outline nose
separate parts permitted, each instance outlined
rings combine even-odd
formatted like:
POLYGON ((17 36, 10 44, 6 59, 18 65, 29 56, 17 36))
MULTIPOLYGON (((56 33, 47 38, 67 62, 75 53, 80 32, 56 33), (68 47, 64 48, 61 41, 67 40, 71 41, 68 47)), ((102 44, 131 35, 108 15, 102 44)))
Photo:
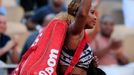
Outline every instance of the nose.
POLYGON ((97 20, 95 17, 94 20, 97 20))
POLYGON ((94 20, 98 20, 97 19, 96 15, 92 16, 94 17, 94 20))

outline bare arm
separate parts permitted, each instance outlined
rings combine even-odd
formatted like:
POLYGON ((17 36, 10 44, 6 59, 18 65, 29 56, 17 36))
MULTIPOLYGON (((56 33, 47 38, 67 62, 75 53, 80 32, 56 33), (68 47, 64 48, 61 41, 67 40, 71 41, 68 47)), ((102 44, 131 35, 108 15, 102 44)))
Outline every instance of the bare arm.
POLYGON ((19 36, 15 35, 12 39, 14 42, 14 46, 13 46, 11 51, 10 52, 10 56, 12 63, 17 64, 18 62, 19 55, 18 54, 18 50, 20 50, 18 46, 19 36))
POLYGON ((69 35, 67 36, 67 40, 65 42, 66 47, 70 49, 71 50, 75 50, 77 47, 80 41, 83 37, 83 34, 82 33, 85 27, 85 25, 86 25, 88 20, 86 19, 90 19, 88 15, 91 5, 91 0, 82 0, 78 11, 76 15, 76 19, 75 19, 74 23, 73 23, 69 26, 69 30, 68 31, 69 35))
POLYGON ((77 14, 76 16, 76 20, 75 21, 71 26, 70 30, 71 34, 75 35, 79 35, 83 30, 86 24, 88 17, 89 19, 88 15, 91 5, 91 1, 93 0, 82 0, 77 14))
POLYGON ((14 46, 13 51, 10 52, 10 56, 12 63, 17 64, 18 62, 19 57, 18 59, 19 56, 18 53, 18 49, 19 48, 15 47, 14 46))
POLYGON ((4 45, 4 47, 0 49, 0 56, 4 55, 4 54, 13 48, 14 44, 14 42, 13 41, 9 41, 6 45, 5 47, 4 45))
POLYGON ((96 48, 99 46, 97 46, 97 42, 93 43, 94 46, 95 44, 95 55, 99 57, 97 58, 101 58, 110 51, 113 50, 114 51, 118 51, 122 46, 122 41, 113 39, 111 39, 111 40, 108 44, 107 42, 107 46, 104 48, 100 49, 96 48))
POLYGON ((13 40, 9 41, 6 45, 5 47, 4 45, 4 47, 0 49, 0 56, 1 56, 10 51, 11 55, 10 53, 11 56, 11 59, 13 63, 17 63, 18 61, 18 56, 17 47, 15 46, 15 42, 13 40), (11 50, 12 48, 12 52, 11 50))

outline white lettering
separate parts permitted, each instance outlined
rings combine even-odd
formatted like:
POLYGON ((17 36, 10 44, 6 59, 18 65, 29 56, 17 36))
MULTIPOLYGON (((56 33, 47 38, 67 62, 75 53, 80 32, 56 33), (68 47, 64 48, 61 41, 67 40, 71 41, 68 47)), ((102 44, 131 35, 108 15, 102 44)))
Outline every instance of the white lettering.
POLYGON ((45 71, 40 71, 39 74, 40 75, 52 75, 54 71, 54 66, 56 66, 56 60, 58 57, 58 55, 59 51, 55 49, 52 49, 50 53, 49 58, 47 62, 47 63, 49 67, 45 68, 45 71), (47 73, 48 73, 49 74, 47 74, 47 73))
POLYGON ((49 75, 44 71, 40 71, 38 75, 49 75))
POLYGON ((50 67, 54 67, 56 64, 56 63, 55 59, 48 59, 48 63, 47 63, 50 67))
POLYGON ((52 74, 54 71, 53 67, 49 67, 44 70, 50 75, 52 75, 52 74))
POLYGON ((48 57, 53 58, 57 59, 58 50, 52 49, 51 52, 50 56, 48 57))
POLYGON ((35 40, 31 47, 36 46, 39 41, 41 36, 42 36, 42 33, 40 33, 35 40))

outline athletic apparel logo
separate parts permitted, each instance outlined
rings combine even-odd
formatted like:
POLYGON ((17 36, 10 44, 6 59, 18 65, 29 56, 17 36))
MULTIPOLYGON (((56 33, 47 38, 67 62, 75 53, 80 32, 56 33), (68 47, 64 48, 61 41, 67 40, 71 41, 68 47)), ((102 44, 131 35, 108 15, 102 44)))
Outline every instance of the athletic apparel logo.
POLYGON ((54 72, 54 68, 56 65, 56 60, 58 57, 58 55, 59 51, 55 49, 52 49, 50 53, 49 58, 47 62, 48 67, 46 68, 44 69, 46 70, 41 70, 38 75, 52 75, 54 72))

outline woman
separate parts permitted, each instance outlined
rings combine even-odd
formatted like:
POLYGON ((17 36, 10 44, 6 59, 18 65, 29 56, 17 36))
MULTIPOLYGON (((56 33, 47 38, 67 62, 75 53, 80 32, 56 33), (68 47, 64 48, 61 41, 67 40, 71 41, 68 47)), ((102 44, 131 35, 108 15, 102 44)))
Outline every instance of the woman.
MULTIPOLYGON (((59 69, 61 74, 59 75, 63 75, 65 72, 68 66, 71 61, 74 54, 75 53, 78 46, 82 39, 83 39, 84 35, 85 29, 92 29, 96 23, 96 16, 94 14, 94 10, 91 10, 91 0, 81 0, 81 3, 80 0, 73 0, 71 4, 69 6, 68 12, 71 14, 68 14, 62 13, 57 16, 56 19, 59 19, 66 20, 69 25, 68 31, 67 34, 63 48, 61 54, 61 56, 59 64, 59 69), (79 1, 80 2, 80 6, 75 7, 77 6, 75 5, 79 5, 79 1), (73 15, 74 16, 76 17, 74 19, 73 15), (76 11, 77 9, 78 9, 77 13, 76 11), (76 14, 74 13, 76 12, 76 14), (73 16, 71 16, 72 14, 73 16)), ((90 66, 89 65, 91 62, 93 58, 93 53, 89 45, 87 44, 86 43, 85 49, 83 51, 77 64, 74 68, 72 72, 72 75, 87 75, 87 71, 90 66)))

